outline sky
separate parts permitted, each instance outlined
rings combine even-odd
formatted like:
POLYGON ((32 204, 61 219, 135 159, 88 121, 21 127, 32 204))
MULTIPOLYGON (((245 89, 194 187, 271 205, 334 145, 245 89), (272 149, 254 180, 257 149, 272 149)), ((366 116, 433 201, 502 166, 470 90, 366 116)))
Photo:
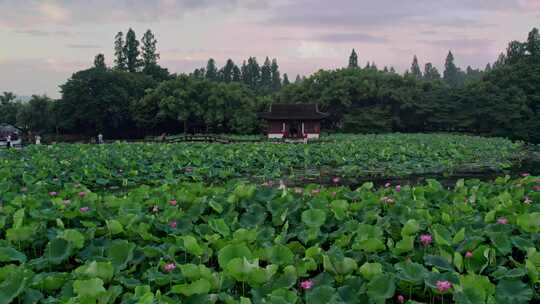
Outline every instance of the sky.
POLYGON ((524 41, 532 27, 540 27, 540 0, 281 0, 0 0, 0 92, 9 91, 21 95, 44 94, 54 98, 60 97, 60 86, 76 71, 90 67, 96 54, 104 53, 108 64, 112 65, 114 36, 118 32, 134 28, 139 38, 149 28, 157 35, 160 64, 174 73, 189 72, 205 65, 208 58, 214 58, 221 67, 229 57, 239 64, 250 56, 255 56, 261 64, 265 57, 277 58, 282 73, 287 73, 292 81, 298 73, 306 76, 320 69, 333 69, 346 66, 351 49, 356 49, 361 66, 368 61, 376 63, 378 67, 392 66, 401 72, 410 67, 413 56, 417 55, 421 65, 431 62, 442 71, 446 54, 452 49, 458 66, 480 68, 495 60, 511 40, 524 41))

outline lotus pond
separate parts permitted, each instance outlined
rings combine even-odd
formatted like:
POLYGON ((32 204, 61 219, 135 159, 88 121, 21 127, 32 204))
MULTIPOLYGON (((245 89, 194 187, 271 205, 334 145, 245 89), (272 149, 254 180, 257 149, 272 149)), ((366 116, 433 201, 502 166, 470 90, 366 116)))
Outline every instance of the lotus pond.
POLYGON ((540 178, 528 176, 519 179, 499 178, 491 183, 476 181, 460 181, 450 190, 432 179, 424 185, 410 186, 389 185, 377 188, 369 182, 354 190, 347 187, 321 188, 317 185, 284 189, 235 183, 211 187, 198 183, 163 184, 158 187, 142 186, 122 194, 96 194, 83 185, 67 183, 60 187, 40 183, 12 192, 4 192, 0 216, 0 303, 322 303, 526 303, 539 300, 540 260, 540 178))
POLYGON ((503 174, 522 162, 530 153, 523 143, 513 143, 504 139, 441 135, 367 135, 363 136, 334 136, 324 142, 307 145, 253 144, 137 144, 32 146, 21 150, 0 150, 0 303, 149 303, 301 304, 406 303, 527 303, 540 301, 540 178, 527 175, 512 178, 503 174), (485 169, 503 176, 489 182, 473 179, 459 180, 450 188, 432 179, 412 185, 390 183, 380 187, 369 181, 356 187, 344 186, 347 179, 416 175, 431 173, 481 172, 485 169), (277 187, 268 182, 283 178, 305 181, 302 187, 277 187), (320 186, 323 176, 331 179, 328 186, 320 186), (317 184, 308 183, 314 178, 319 180, 317 184))
POLYGON ((108 145, 72 145, 30 146, 22 150, 0 151, 0 191, 11 185, 16 188, 37 183, 61 184, 68 182, 79 182, 95 190, 111 187, 129 188, 143 184, 154 185, 179 181, 222 183, 236 178, 261 183, 270 180, 286 179, 292 183, 303 183, 311 181, 326 183, 336 175, 349 184, 358 184, 358 180, 367 180, 414 175, 423 176, 430 174, 443 175, 477 172, 495 172, 499 174, 521 164, 529 154, 523 143, 515 143, 505 139, 450 135, 391 134, 387 135, 337 135, 326 138, 324 142, 306 145, 298 144, 248 143, 227 145, 200 143, 152 144, 119 143, 108 145))

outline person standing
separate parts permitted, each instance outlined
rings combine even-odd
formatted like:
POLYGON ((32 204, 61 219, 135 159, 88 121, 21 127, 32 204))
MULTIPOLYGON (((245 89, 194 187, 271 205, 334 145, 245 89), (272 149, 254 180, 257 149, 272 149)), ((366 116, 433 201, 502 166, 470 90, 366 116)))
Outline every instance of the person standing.
POLYGON ((103 136, 100 132, 98 135, 98 144, 103 144, 103 136))
POLYGON ((36 135, 35 138, 35 144, 37 145, 41 145, 41 137, 38 135, 36 135))
POLYGON ((6 138, 7 148, 11 148, 12 144, 11 134, 8 134, 6 138))

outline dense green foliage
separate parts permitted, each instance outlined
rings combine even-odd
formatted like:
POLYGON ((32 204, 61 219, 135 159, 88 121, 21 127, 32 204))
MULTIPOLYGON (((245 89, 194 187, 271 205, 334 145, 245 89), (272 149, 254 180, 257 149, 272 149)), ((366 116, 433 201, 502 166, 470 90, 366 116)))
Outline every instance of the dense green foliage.
MULTIPOLYGON (((500 178, 492 184, 459 181, 453 189, 446 189, 432 179, 424 186, 375 188, 369 182, 355 190, 340 187, 320 188, 314 186, 284 190, 252 186, 244 184, 210 187, 199 184, 160 183, 160 187, 143 186, 121 195, 92 193, 84 184, 65 183, 49 178, 38 183, 24 180, 23 187, 5 189, 6 179, 1 180, 2 208, 0 214, 0 303, 119 303, 287 303, 334 304, 373 303, 406 300, 422 302, 489 303, 526 303, 539 300, 540 255, 538 251, 540 239, 540 179, 531 176, 518 180, 500 178)), ((27 175, 52 176, 46 167, 35 172, 27 169, 27 175)))
POLYGON ((142 184, 158 184, 175 181, 201 181, 221 183, 233 179, 247 179, 262 182, 270 180, 285 179, 295 182, 313 178, 329 178, 337 176, 353 181, 363 177, 384 177, 418 175, 430 173, 479 172, 488 170, 501 171, 519 163, 527 155, 523 145, 502 139, 444 135, 416 135, 392 134, 386 135, 335 136, 334 140, 306 145, 264 143, 246 143, 225 145, 200 143, 156 144, 135 144, 119 143, 108 145, 55 145, 47 147, 28 147, 23 150, 0 151, 0 181, 11 183, 9 189, 17 188, 26 184, 40 183, 54 176, 62 183, 80 182, 95 190, 101 187, 131 187, 142 184))
POLYGON ((55 132, 94 135, 101 131, 107 137, 131 137, 138 135, 187 132, 248 133, 262 133, 265 125, 255 120, 255 113, 266 110, 272 102, 301 102, 318 103, 321 109, 332 114, 323 124, 328 131, 357 133, 416 132, 451 131, 506 137, 540 143, 540 60, 540 35, 535 28, 524 42, 513 41, 495 63, 482 71, 468 67, 463 70, 458 67, 453 54, 448 53, 442 74, 430 63, 426 63, 422 73, 418 57, 414 57, 409 71, 401 75, 386 67, 380 71, 373 61, 361 69, 359 63, 362 58, 353 49, 346 69, 322 70, 306 78, 297 76, 295 83, 289 83, 281 73, 276 59, 266 58, 261 66, 254 56, 238 66, 230 59, 220 68, 214 59, 210 59, 207 65, 188 75, 172 75, 158 64, 157 41, 152 31, 147 31, 139 44, 133 31, 129 30, 126 36, 121 32, 117 34, 115 44, 115 66, 110 69, 106 68, 102 54, 95 57, 95 68, 75 73, 62 87, 62 98, 49 108, 50 116, 62 119, 44 120, 30 124, 25 119, 29 114, 17 115, 23 104, 15 102, 13 96, 7 93, 1 97, 0 112, 3 121, 36 132, 55 132))

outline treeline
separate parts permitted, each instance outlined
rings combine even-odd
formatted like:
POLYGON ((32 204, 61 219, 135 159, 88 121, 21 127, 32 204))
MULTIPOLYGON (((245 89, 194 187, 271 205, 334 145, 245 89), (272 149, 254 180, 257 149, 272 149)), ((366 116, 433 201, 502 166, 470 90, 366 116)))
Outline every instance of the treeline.
POLYGON ((368 62, 364 67, 360 67, 358 54, 352 50, 347 67, 330 71, 321 70, 306 78, 297 76, 294 83, 289 82, 287 74, 281 74, 277 60, 268 58, 260 66, 255 57, 250 57, 239 66, 229 59, 221 67, 211 58, 206 65, 189 74, 173 75, 158 64, 157 41, 149 29, 139 42, 134 31, 130 29, 124 37, 122 31, 116 35, 114 46, 115 54, 113 67, 107 68, 103 54, 96 55, 93 68, 77 72, 61 87, 63 98, 53 101, 44 96, 34 96, 28 103, 16 103, 13 94, 5 93, 0 98, 0 114, 3 121, 33 132, 92 135, 102 132, 108 137, 138 137, 150 134, 190 132, 239 133, 256 133, 264 131, 264 124, 256 118, 256 113, 267 109, 272 102, 303 102, 318 103, 321 109, 331 114, 324 124, 327 131, 376 133, 389 132, 467 132, 540 142, 540 36, 537 29, 531 30, 525 42, 512 41, 496 62, 481 70, 468 67, 463 70, 458 67, 451 51, 446 58, 444 71, 439 72, 432 63, 421 64, 415 55, 409 69, 401 76, 391 67, 378 68, 376 63, 368 62))

